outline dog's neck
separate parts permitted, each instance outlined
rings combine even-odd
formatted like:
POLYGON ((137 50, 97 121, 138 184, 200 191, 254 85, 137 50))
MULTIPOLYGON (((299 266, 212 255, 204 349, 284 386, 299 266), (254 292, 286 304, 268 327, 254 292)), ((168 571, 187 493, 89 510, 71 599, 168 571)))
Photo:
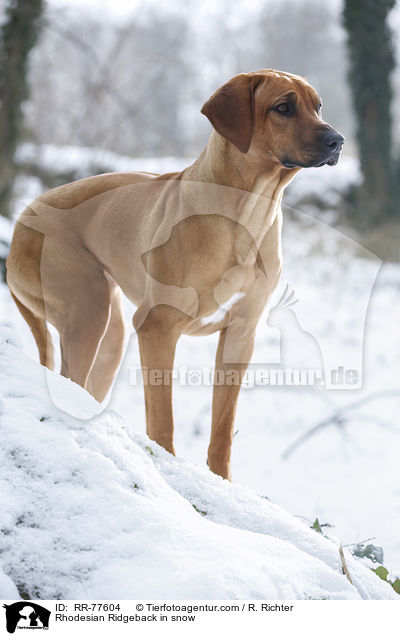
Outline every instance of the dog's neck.
POLYGON ((202 153, 194 163, 183 171, 181 178, 185 180, 215 184, 261 196, 241 197, 241 204, 237 212, 237 220, 244 224, 258 224, 258 231, 263 233, 269 229, 279 212, 284 190, 300 168, 289 169, 285 168, 274 159, 266 157, 262 166, 252 155, 251 151, 245 155, 236 148, 233 144, 213 130, 207 145, 202 153))

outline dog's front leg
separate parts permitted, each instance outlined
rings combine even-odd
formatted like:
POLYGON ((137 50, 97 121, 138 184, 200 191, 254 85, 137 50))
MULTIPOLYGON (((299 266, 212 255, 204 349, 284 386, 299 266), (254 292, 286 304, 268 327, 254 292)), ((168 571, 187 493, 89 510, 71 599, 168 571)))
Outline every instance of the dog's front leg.
POLYGON ((173 443, 172 378, 172 373, 176 344, 180 334, 179 322, 171 320, 171 315, 177 310, 161 304, 150 311, 145 321, 137 331, 143 375, 145 398, 147 433, 150 438, 162 446, 171 453, 175 454, 173 443))
POLYGON ((233 436, 233 427, 238 397, 243 376, 246 370, 253 351, 254 343, 254 330, 248 331, 245 336, 240 337, 240 352, 237 348, 238 341, 233 333, 229 331, 232 327, 228 327, 221 330, 217 349, 214 379, 212 414, 212 427, 210 443, 208 451, 208 464, 211 471, 231 481, 230 459, 233 436), (223 362, 227 355, 227 348, 231 348, 230 344, 231 338, 236 341, 234 355, 228 357, 237 361, 231 362, 223 362))
POLYGON ((214 379, 211 438, 208 453, 208 465, 212 471, 227 479, 231 480, 230 465, 231 446, 233 437, 233 427, 238 397, 242 380, 253 352, 255 332, 258 321, 264 307, 277 281, 277 275, 268 278, 260 271, 243 298, 238 301, 229 312, 228 326, 221 330, 217 351, 214 379))

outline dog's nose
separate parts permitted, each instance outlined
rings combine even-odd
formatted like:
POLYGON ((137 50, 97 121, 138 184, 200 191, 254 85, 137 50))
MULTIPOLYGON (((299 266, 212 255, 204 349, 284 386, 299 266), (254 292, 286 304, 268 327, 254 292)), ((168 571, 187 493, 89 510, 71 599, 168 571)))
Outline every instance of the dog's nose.
POLYGON ((340 149, 344 141, 344 137, 339 133, 335 130, 330 130, 325 133, 324 138, 324 142, 329 151, 334 152, 340 149))

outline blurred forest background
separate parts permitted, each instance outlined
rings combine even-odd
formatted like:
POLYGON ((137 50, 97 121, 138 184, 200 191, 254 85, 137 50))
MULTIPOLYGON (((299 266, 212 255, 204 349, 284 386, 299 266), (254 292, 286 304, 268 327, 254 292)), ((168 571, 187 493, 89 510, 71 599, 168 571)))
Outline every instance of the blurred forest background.
POLYGON ((319 91, 324 101, 323 117, 346 136, 345 153, 360 158, 363 181, 346 188, 337 204, 335 222, 362 237, 362 242, 380 256, 397 260, 400 254, 400 165, 398 140, 400 127, 400 72, 399 55, 400 11, 394 0, 332 0, 327 4, 316 0, 292 0, 248 2, 173 0, 163 3, 147 0, 127 2, 36 0, 0 0, 0 214, 9 218, 15 213, 14 200, 28 196, 26 176, 37 179, 37 191, 92 174, 117 169, 114 154, 131 157, 182 157, 189 161, 200 153, 210 133, 208 120, 200 115, 201 105, 217 87, 236 73, 270 67, 304 75, 319 91))

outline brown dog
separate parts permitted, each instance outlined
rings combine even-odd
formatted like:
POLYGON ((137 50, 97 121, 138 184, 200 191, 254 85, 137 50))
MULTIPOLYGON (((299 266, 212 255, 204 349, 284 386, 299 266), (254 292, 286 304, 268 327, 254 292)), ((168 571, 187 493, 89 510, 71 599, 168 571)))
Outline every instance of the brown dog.
POLYGON ((321 119, 319 95, 302 77, 269 69, 236 76, 219 89, 201 108, 214 128, 207 146, 199 158, 184 171, 160 176, 146 173, 105 174, 62 186, 43 194, 24 211, 17 222, 7 264, 9 288, 38 345, 41 363, 52 369, 52 348, 45 321, 55 325, 61 337, 62 374, 83 386, 101 402, 109 390, 122 356, 124 330, 120 299, 120 289, 138 307, 133 319, 138 335, 142 367, 148 369, 145 391, 147 430, 149 437, 174 453, 171 376, 177 340, 181 334, 201 335, 221 331, 215 362, 219 380, 214 382, 211 437, 208 455, 209 469, 229 480, 234 417, 241 379, 252 354, 255 329, 260 315, 278 281, 281 268, 281 202, 283 190, 300 168, 337 163, 344 138, 321 119))

